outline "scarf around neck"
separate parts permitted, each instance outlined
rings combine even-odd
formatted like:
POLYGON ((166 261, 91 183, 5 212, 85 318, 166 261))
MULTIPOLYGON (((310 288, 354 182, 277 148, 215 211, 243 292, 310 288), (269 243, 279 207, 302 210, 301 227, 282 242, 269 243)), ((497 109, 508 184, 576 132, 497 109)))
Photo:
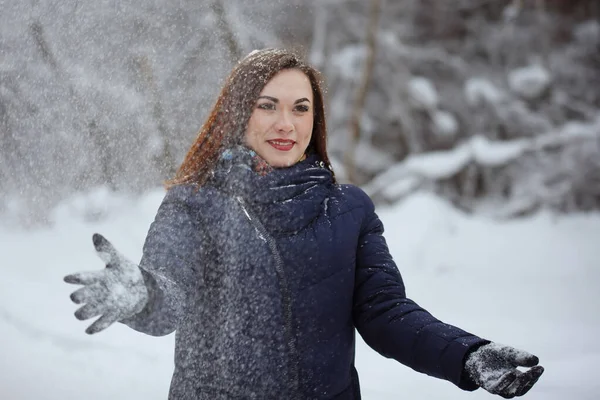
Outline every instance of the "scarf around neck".
POLYGON ((307 226, 319 215, 323 208, 323 204, 333 183, 333 174, 316 153, 311 153, 303 160, 289 167, 281 168, 273 168, 254 151, 244 146, 237 146, 226 150, 222 154, 213 173, 211 184, 228 195, 242 198, 252 213, 257 215, 263 225, 272 233, 292 233, 300 230, 307 226))

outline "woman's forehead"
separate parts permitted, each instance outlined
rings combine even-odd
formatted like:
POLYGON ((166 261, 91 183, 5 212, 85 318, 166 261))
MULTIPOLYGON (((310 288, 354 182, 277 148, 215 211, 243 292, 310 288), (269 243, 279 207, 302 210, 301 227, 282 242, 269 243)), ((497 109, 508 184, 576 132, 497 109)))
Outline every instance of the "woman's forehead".
POLYGON ((273 97, 294 97, 294 101, 298 97, 303 97, 312 98, 312 87, 309 77, 303 72, 297 69, 282 70, 278 73, 266 84, 261 92, 261 95, 269 95, 273 97))

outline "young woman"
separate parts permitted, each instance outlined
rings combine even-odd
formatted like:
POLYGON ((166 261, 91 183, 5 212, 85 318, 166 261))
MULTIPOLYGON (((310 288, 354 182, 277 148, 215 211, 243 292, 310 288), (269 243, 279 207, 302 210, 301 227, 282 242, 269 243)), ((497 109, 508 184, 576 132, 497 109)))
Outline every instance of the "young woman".
POLYGON ((440 321, 406 297, 404 284, 383 237, 383 227, 368 196, 356 186, 337 184, 327 156, 325 115, 319 73, 291 52, 273 49, 252 52, 232 70, 212 111, 175 176, 149 230, 139 267, 125 259, 99 234, 93 236, 94 245, 108 267, 100 271, 78 273, 65 277, 66 282, 85 285, 70 296, 76 304, 86 304, 74 313, 79 320, 100 316, 86 331, 93 334, 118 321, 149 335, 166 335, 176 330, 175 368, 169 399, 360 399, 358 376, 354 366, 355 328, 373 349, 422 373, 450 381, 464 390, 484 389, 507 398, 525 394, 544 371, 534 355, 491 342, 440 321), (533 367, 526 372, 518 371, 517 366, 533 367))

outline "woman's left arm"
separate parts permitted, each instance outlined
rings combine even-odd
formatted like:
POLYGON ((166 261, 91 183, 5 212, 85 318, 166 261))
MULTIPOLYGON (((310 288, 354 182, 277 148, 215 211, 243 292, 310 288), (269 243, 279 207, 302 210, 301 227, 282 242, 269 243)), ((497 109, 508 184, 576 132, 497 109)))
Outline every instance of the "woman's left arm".
POLYGON ((355 326, 367 344, 384 356, 395 359, 419 372, 450 381, 464 390, 474 390, 480 387, 493 394, 508 398, 525 395, 537 381, 544 371, 537 357, 524 351, 488 341, 454 326, 441 322, 413 301, 407 298, 402 278, 391 256, 383 234, 383 224, 375 213, 373 203, 367 195, 360 190, 366 210, 358 242, 353 313, 355 326), (531 367, 525 373, 516 367, 531 367))
POLYGON ((373 204, 366 194, 362 193, 366 208, 366 217, 362 225, 357 252, 353 315, 356 328, 367 344, 385 357, 392 358, 422 373, 449 381, 466 390, 474 390, 479 386, 463 374, 465 356, 475 349, 490 342, 454 326, 441 322, 413 301, 407 298, 403 281, 399 271, 390 253, 383 234, 383 224, 375 213, 373 204))

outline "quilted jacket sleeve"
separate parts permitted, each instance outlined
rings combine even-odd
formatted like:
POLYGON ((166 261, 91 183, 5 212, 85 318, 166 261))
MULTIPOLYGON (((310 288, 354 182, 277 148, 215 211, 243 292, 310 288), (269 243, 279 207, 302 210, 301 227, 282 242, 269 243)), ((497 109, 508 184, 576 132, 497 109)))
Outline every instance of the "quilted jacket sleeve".
POLYGON ((366 209, 366 216, 362 225, 357 254, 356 274, 353 311, 355 326, 367 344, 385 357, 392 358, 422 373, 449 381, 465 390, 475 390, 478 386, 463 376, 464 359, 467 353, 477 347, 489 342, 454 326, 441 322, 413 301, 407 298, 403 281, 398 269, 391 256, 383 234, 383 224, 375 213, 372 201, 362 190, 357 189, 366 209))
POLYGON ((176 186, 168 191, 159 208, 154 220, 149 229, 145 242, 140 266, 150 294, 150 299, 145 309, 135 316, 121 322, 136 330, 155 336, 167 335, 177 329, 178 323, 184 314, 188 295, 199 275, 197 271, 200 265, 203 246, 202 227, 198 217, 198 207, 194 207, 191 200, 194 196, 194 189, 190 187, 176 186))

